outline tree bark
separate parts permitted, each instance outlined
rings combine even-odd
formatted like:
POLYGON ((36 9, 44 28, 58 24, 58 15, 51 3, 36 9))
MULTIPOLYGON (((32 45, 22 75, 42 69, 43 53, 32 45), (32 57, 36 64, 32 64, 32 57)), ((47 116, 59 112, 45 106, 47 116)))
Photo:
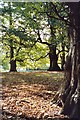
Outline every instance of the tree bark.
POLYGON ((60 71, 60 66, 59 68, 57 61, 58 63, 58 57, 56 53, 56 46, 50 45, 52 46, 49 46, 50 51, 49 54, 50 63, 50 67, 49 67, 48 71, 60 71))
POLYGON ((70 21, 72 25, 69 26, 71 26, 70 29, 70 46, 69 55, 66 62, 65 69, 65 76, 66 82, 64 91, 62 97, 63 103, 64 101, 64 106, 62 112, 62 114, 67 115, 71 118, 75 119, 80 120, 80 3, 78 2, 73 2, 75 3, 71 2, 73 3, 68 3, 70 10, 70 21))
POLYGON ((62 49, 63 53, 62 51, 61 62, 61 69, 64 70, 65 58, 65 46, 63 42, 62 44, 62 49))
MULTIPOLYGON (((49 51, 50 66, 48 70, 49 71, 60 71, 61 70, 59 66, 58 65, 58 56, 56 52, 57 43, 56 45, 55 41, 56 37, 55 35, 56 31, 53 25, 51 24, 50 24, 51 38, 51 44, 47 46, 49 46, 50 53, 49 51)), ((49 18, 49 15, 48 17, 49 21, 53 22, 52 21, 52 18, 49 18)), ((50 9, 51 9, 51 8, 50 7, 50 9)))
POLYGON ((11 40, 10 52, 10 72, 16 72, 17 71, 16 68, 16 60, 14 60, 14 51, 12 42, 11 40))
POLYGON ((16 68, 16 60, 11 60, 10 63, 10 72, 16 72, 17 71, 16 68))

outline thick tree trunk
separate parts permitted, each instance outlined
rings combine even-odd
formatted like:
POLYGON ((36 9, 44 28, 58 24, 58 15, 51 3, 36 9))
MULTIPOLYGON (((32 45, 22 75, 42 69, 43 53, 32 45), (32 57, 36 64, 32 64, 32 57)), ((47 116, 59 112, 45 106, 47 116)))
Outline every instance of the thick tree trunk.
POLYGON ((62 49, 63 53, 62 51, 61 62, 61 69, 64 70, 65 58, 65 46, 62 42, 62 49))
POLYGON ((56 53, 56 46, 51 45, 49 48, 50 49, 49 56, 50 62, 50 66, 48 70, 49 71, 60 71, 60 66, 59 68, 57 61, 58 63, 58 57, 56 53))
POLYGON ((62 112, 62 114, 67 115, 71 118, 75 119, 80 120, 80 3, 76 2, 78 3, 74 2, 76 3, 68 3, 68 4, 70 8, 71 13, 70 16, 71 24, 72 24, 71 26, 73 27, 70 27, 70 53, 68 58, 66 62, 65 69, 65 75, 66 83, 64 91, 62 97, 63 103, 64 101, 64 106, 62 112))
MULTIPOLYGON (((56 50, 57 44, 55 43, 56 35, 55 36, 56 31, 55 27, 54 27, 52 22, 53 20, 53 18, 49 16, 48 17, 49 25, 50 25, 51 39, 51 44, 49 46, 49 51, 50 49, 49 56, 50 62, 50 66, 48 70, 49 71, 60 71, 60 66, 59 68, 57 61, 58 63, 58 55, 56 54, 56 50)), ((48 10, 49 9, 51 11, 52 11, 51 8, 52 3, 50 3, 49 6, 48 10)), ((50 14, 51 14, 51 13, 50 12, 50 14)))

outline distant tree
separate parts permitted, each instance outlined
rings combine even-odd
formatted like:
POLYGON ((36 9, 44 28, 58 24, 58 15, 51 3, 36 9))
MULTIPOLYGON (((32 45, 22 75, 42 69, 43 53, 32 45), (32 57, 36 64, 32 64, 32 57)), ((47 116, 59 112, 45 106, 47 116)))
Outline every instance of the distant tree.
POLYGON ((27 28, 24 26, 26 26, 25 22, 26 22, 23 15, 24 3, 14 3, 10 2, 8 3, 3 3, 1 19, 2 21, 2 39, 3 47, 5 50, 6 52, 6 56, 4 57, 10 58, 10 72, 13 71, 18 71, 16 70, 17 64, 17 60, 20 63, 22 63, 26 57, 27 54, 24 54, 28 52, 28 49, 30 46, 31 48, 34 43, 33 42, 34 37, 32 33, 27 26, 27 28), (7 47, 9 49, 5 49, 7 47), (25 30, 28 29, 27 31, 25 30), (21 17, 22 15, 22 19, 21 17))
MULTIPOLYGON (((37 41, 40 42, 42 44, 43 44, 47 45, 49 49, 49 53, 47 55, 49 56, 50 62, 50 66, 48 70, 52 71, 57 70, 58 70, 59 72, 60 68, 58 65, 58 59, 59 55, 62 50, 59 50, 59 52, 57 52, 58 45, 62 43, 66 37, 65 36, 66 36, 65 31, 66 31, 65 28, 66 29, 65 25, 62 24, 64 23, 62 22, 58 19, 56 18, 55 11, 53 14, 53 6, 52 4, 54 3, 45 3, 43 9, 44 7, 43 11, 40 12, 43 13, 43 18, 45 13, 46 22, 49 30, 49 31, 48 33, 50 37, 49 36, 48 41, 45 37, 45 41, 41 39, 41 33, 39 29, 38 31, 38 35, 37 33, 38 37, 39 40, 37 41), (63 27, 64 33, 65 34, 60 34, 61 31, 62 33, 61 26, 63 25, 64 28, 63 27), (64 37, 62 38, 63 35, 64 37)), ((44 33, 46 36, 47 38, 47 33, 44 33)), ((64 52, 65 52, 65 49, 62 48, 64 52)), ((46 26, 45 28, 47 29, 46 26)), ((44 18, 43 20, 45 20, 44 18)))

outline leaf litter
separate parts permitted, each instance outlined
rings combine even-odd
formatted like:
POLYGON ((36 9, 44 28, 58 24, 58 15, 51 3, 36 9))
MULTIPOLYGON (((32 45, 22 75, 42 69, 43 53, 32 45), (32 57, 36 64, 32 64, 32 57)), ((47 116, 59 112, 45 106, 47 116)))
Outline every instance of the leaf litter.
MULTIPOLYGON (((46 72, 42 72, 24 73, 26 72, 22 73, 17 72, 13 73, 12 72, 10 73, 2 73, 3 89, 3 101, 2 106, 3 110, 3 114, 2 116, 3 120, 26 120, 30 119, 31 120, 31 118, 35 118, 35 120, 42 119, 40 120, 51 118, 64 118, 67 116, 60 115, 61 107, 57 106, 57 104, 55 104, 51 103, 51 101, 54 97, 55 95, 58 91, 60 86, 64 81, 63 73, 46 72)), ((58 99, 57 97, 56 99, 58 99)))

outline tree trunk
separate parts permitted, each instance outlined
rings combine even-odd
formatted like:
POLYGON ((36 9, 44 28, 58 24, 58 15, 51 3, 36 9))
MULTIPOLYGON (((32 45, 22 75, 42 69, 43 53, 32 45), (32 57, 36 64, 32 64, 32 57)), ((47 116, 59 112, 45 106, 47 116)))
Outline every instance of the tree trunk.
POLYGON ((62 51, 61 62, 61 69, 64 70, 65 58, 65 46, 63 42, 62 44, 62 49, 63 53, 62 51))
POLYGON ((50 51, 49 54, 50 63, 50 67, 49 67, 48 71, 60 71, 60 67, 58 65, 57 60, 58 62, 58 57, 56 53, 56 46, 50 45, 52 46, 49 46, 50 51))
POLYGON ((70 48, 69 55, 66 62, 65 69, 65 76, 66 82, 64 91, 62 97, 63 103, 64 101, 64 106, 62 112, 62 114, 67 115, 71 118, 75 119, 80 120, 80 3, 78 2, 73 2, 75 3, 71 2, 73 3, 68 3, 68 4, 70 8, 70 20, 71 24, 70 27, 71 25, 70 30, 70 48))
MULTIPOLYGON (((10 37, 9 43, 10 41, 10 72, 16 72, 17 71, 16 68, 16 60, 14 60, 14 50, 13 45, 13 41, 10 37)), ((12 24, 12 16, 11 7, 11 3, 10 2, 8 3, 9 7, 9 26, 11 30, 12 24)), ((10 35, 12 34, 10 33, 9 33, 10 35)))
POLYGON ((16 60, 11 60, 10 63, 10 72, 16 72, 17 71, 16 68, 16 60))
POLYGON ((10 72, 16 72, 17 71, 16 68, 16 60, 14 60, 14 51, 12 42, 11 40, 10 52, 10 72))

